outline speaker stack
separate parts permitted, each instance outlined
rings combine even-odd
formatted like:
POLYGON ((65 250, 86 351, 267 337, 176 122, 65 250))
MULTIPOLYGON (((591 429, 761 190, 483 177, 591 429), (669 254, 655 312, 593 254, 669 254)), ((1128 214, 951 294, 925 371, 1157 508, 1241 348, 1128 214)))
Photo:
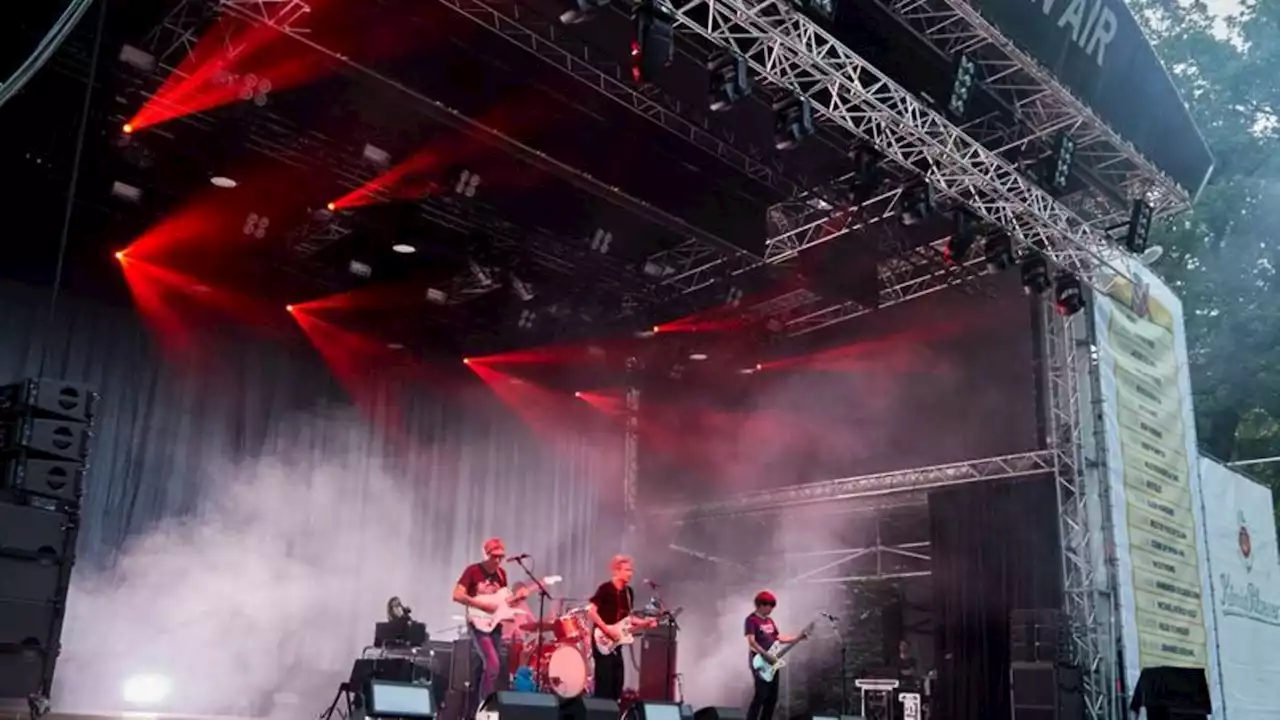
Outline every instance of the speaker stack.
POLYGON ((1013 610, 1010 616, 1010 629, 1012 713, 1014 720, 1084 720, 1084 705, 1082 687, 1082 674, 1080 669, 1066 662, 1064 654, 1068 646, 1066 634, 1067 626, 1058 610, 1013 610))
POLYGON ((80 502, 98 396, 84 386, 51 380, 28 380, 0 387, 0 703, 17 700, 47 699, 52 685, 80 519, 80 502))

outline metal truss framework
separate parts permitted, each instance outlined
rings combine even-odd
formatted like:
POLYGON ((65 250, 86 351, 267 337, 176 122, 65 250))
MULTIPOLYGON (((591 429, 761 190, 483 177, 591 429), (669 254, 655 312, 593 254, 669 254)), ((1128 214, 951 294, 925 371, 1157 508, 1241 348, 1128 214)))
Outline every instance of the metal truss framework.
MULTIPOLYGON (((887 6, 949 56, 966 55, 978 65, 981 82, 1014 110, 1020 125, 1025 125, 1030 131, 1012 139, 1020 143, 1065 131, 1076 141, 1075 159, 1107 186, 1116 190, 1126 199, 1143 198, 1160 215, 1188 208, 1192 200, 1189 193, 1139 153, 1133 145, 1119 136, 1089 108, 1056 80, 1051 73, 1005 37, 966 0, 888 0, 887 6)), ((1114 208, 1126 218, 1128 207, 1114 208)))
POLYGON ((1082 426, 1079 347, 1089 342, 1080 338, 1079 329, 1085 322, 1082 317, 1059 317, 1046 302, 1042 306, 1045 345, 1049 443, 1052 453, 1060 522, 1059 532, 1063 567, 1064 610, 1068 619, 1073 659, 1082 671, 1082 687, 1087 715, 1092 720, 1110 719, 1115 710, 1111 697, 1115 676, 1116 648, 1106 646, 1114 641, 1102 622, 1099 611, 1107 599, 1100 593, 1093 554, 1095 545, 1092 512, 1100 512, 1098 498, 1090 498, 1082 465, 1085 452, 1082 426))
POLYGON ((1088 280, 1100 266, 1127 278, 1112 265, 1122 252, 1105 233, 1063 206, 996 153, 980 145, 795 10, 787 0, 692 0, 673 8, 678 25, 722 47, 739 51, 763 80, 810 99, 816 115, 852 134, 853 138, 874 145, 889 161, 922 174, 937 191, 970 207, 977 215, 1009 232, 1018 247, 1031 245, 1055 264, 1088 280))
POLYGON ((721 500, 694 505, 674 506, 654 509, 651 514, 682 524, 713 518, 737 517, 795 507, 840 502, 854 503, 893 494, 910 493, 984 481, 1046 474, 1053 471, 1058 453, 1051 450, 1042 450, 970 461, 833 480, 743 494, 721 500))
POLYGON ((886 544, 878 541, 870 546, 800 553, 786 553, 781 558, 784 563, 793 564, 798 561, 817 560, 820 565, 787 578, 783 584, 788 585, 796 583, 817 584, 862 582, 878 580, 924 577, 931 575, 931 543, 927 541, 896 543, 886 544), (862 571, 848 568, 851 563, 868 560, 874 560, 874 569, 862 571))
POLYGON ((798 195, 808 187, 804 177, 789 177, 783 170, 777 158, 748 149, 739 148, 732 133, 693 108, 666 93, 656 85, 639 86, 630 79, 630 70, 596 52, 576 39, 560 25, 541 17, 513 0, 440 0, 441 4, 542 59, 598 92, 718 158, 730 167, 786 195, 798 195))

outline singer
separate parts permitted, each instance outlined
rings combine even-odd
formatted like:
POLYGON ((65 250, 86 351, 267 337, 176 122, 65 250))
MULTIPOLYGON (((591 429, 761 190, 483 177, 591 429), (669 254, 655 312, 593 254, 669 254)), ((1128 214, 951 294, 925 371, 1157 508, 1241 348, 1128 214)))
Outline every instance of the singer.
MULTIPOLYGON (((505 544, 501 538, 493 537, 483 543, 484 560, 469 566, 463 571, 456 584, 452 598, 455 603, 492 613, 497 609, 496 603, 488 597, 508 586, 507 575, 501 565, 506 557, 505 544)), ((499 647, 502 636, 502 629, 500 625, 487 632, 482 631, 468 623, 474 649, 480 660, 477 664, 465 717, 474 716, 482 700, 494 692, 500 670, 499 647)))
MULTIPOLYGON (((622 621, 631 617, 634 607, 634 590, 629 584, 634 574, 633 560, 625 555, 615 555, 610 562, 611 579, 598 587, 588 603, 588 615, 595 626, 606 636, 615 642, 623 639, 622 621)), ((607 654, 601 653, 593 638, 592 649, 595 665, 595 680, 594 697, 621 700, 625 676, 625 667, 619 646, 607 654)), ((650 620, 631 619, 631 629, 653 627, 656 623, 650 620)))

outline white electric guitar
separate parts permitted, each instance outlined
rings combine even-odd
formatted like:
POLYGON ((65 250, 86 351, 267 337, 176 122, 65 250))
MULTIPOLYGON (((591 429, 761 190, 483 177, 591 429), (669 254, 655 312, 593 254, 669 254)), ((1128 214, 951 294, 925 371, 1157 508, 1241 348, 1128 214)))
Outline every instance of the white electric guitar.
MULTIPOLYGON (((495 593, 474 596, 479 600, 491 600, 496 602, 497 608, 491 613, 479 608, 468 606, 466 613, 467 622, 478 631, 486 633, 491 632, 502 623, 515 620, 519 615, 530 614, 525 610, 512 607, 525 598, 537 587, 525 585, 513 593, 510 588, 502 588, 495 593)), ((562 580, 562 576, 547 576, 541 580, 544 586, 553 586, 562 580)))
MULTIPOLYGON (((619 640, 613 640, 601 627, 596 627, 593 632, 593 637, 596 647, 601 654, 608 655, 620 646, 633 644, 636 639, 635 632, 641 630, 657 626, 657 618, 645 616, 648 611, 641 611, 607 627, 619 635, 619 640)), ((677 617, 683 609, 678 608, 670 613, 671 618, 677 617)))
POLYGON ((772 663, 768 662, 763 655, 757 654, 753 656, 751 662, 753 670, 764 682, 771 682, 776 676, 779 670, 786 666, 784 656, 799 644, 799 642, 807 638, 814 628, 815 623, 811 622, 803 629, 795 642, 788 644, 775 653, 771 653, 774 659, 772 663))

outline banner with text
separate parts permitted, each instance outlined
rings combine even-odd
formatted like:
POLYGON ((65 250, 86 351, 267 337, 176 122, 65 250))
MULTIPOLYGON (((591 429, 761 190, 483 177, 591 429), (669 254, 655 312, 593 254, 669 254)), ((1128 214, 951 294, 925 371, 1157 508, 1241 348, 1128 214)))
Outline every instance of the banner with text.
POLYGON ((1115 279, 1110 296, 1097 296, 1093 305, 1107 449, 1107 464, 1119 575, 1120 616, 1127 687, 1134 688, 1141 668, 1163 666, 1205 668, 1218 700, 1213 618, 1205 616, 1209 598, 1199 491, 1200 483, 1181 304, 1171 290, 1145 268, 1133 262, 1128 271, 1134 282, 1115 279))
POLYGON ((1272 491, 1209 459, 1199 460, 1208 542, 1208 558, 1222 676, 1223 706, 1214 715, 1232 720, 1280 720, 1280 554, 1278 550, 1272 491))

